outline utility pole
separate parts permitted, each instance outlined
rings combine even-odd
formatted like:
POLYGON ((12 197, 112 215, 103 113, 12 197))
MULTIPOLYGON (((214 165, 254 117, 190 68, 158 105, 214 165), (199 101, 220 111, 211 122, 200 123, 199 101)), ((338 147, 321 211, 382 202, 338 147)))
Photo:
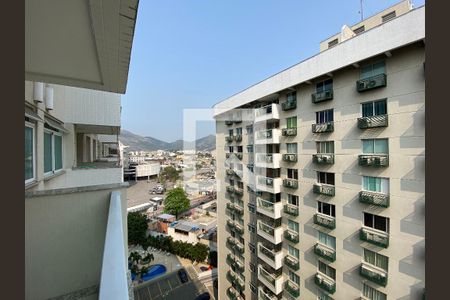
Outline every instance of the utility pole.
POLYGON ((360 0, 360 8, 361 20, 362 22, 364 17, 363 16, 363 0, 360 0))

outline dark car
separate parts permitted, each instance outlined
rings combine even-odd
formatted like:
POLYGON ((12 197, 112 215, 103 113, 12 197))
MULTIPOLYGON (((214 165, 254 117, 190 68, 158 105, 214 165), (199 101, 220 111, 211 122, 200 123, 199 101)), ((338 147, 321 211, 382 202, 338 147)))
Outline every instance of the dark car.
POLYGON ((188 278, 187 274, 185 270, 182 269, 178 271, 178 275, 182 283, 184 283, 188 282, 188 278))
POLYGON ((206 293, 203 293, 196 297, 195 300, 209 300, 211 298, 209 293, 208 292, 204 292, 206 293))

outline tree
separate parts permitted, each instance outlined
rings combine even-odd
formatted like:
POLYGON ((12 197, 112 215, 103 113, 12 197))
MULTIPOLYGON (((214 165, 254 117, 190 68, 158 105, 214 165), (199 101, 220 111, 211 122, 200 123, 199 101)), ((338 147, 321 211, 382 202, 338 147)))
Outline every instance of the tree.
POLYGON ((159 175, 159 181, 162 183, 166 183, 164 182, 168 181, 174 182, 179 179, 180 176, 178 171, 172 166, 168 166, 161 170, 161 171, 159 175))
POLYGON ((178 214, 187 210, 190 208, 190 202, 184 190, 180 187, 179 187, 168 191, 168 192, 164 201, 164 212, 167 213, 171 214, 176 216, 176 219, 178 219, 178 214))
POLYGON ((147 218, 146 216, 138 212, 130 212, 127 217, 128 233, 128 240, 129 244, 135 244, 133 245, 141 244, 145 241, 147 229, 148 229, 147 218))

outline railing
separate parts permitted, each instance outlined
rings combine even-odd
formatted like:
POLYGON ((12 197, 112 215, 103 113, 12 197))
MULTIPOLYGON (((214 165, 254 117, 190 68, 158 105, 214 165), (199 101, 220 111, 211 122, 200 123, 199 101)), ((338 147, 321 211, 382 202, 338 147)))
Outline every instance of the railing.
POLYGON ((282 135, 285 136, 296 136, 297 134, 297 128, 283 128, 282 131, 282 135))
POLYGON ((231 143, 233 140, 233 136, 226 136, 225 139, 226 142, 231 143))
POLYGON ((335 292, 336 288, 335 281, 327 276, 321 273, 316 273, 315 278, 315 284, 318 286, 331 294, 332 294, 335 292))
POLYGON ((274 228, 262 222, 259 222, 259 229, 268 234, 269 235, 274 236, 275 230, 274 228))
POLYGON ((360 240, 365 241, 383 248, 388 248, 389 244, 389 234, 372 228, 366 227, 362 227, 360 231, 360 240))
POLYGON ((299 243, 299 233, 295 232, 291 230, 287 229, 284 233, 284 237, 289 241, 296 244, 297 243, 299 243))
POLYGON ((298 297, 300 294, 300 289, 298 285, 290 280, 287 280, 284 285, 286 291, 294 297, 298 297))
POLYGON ((233 124, 233 121, 227 120, 226 119, 225 123, 228 127, 229 126, 233 124))
POLYGON ((274 182, 274 178, 261 176, 259 177, 258 178, 258 184, 265 185, 272 187, 274 182))
POLYGON ((334 130, 334 123, 335 122, 331 121, 330 122, 314 124, 312 124, 312 132, 315 133, 322 133, 333 132, 334 130))
POLYGON ((269 163, 273 163, 273 154, 257 154, 257 162, 269 163))
POLYGON ((358 128, 363 129, 373 128, 382 127, 387 127, 388 125, 388 115, 378 115, 374 116, 364 117, 358 118, 358 128))
POLYGON ((226 169, 226 175, 231 176, 235 175, 235 171, 232 169, 226 169))
POLYGON ((275 286, 276 277, 265 270, 264 268, 260 267, 260 275, 269 283, 273 286, 275 286))
POLYGON ((284 261, 285 264, 291 269, 296 271, 299 270, 300 266, 299 261, 298 259, 290 255, 286 255, 284 261))
POLYGON ((314 247, 314 253, 323 258, 331 262, 334 262, 336 259, 336 254, 335 250, 327 246, 320 243, 316 243, 314 247))
POLYGON ((239 296, 237 291, 232 287, 229 287, 227 290, 227 296, 232 300, 237 300, 239 296))
POLYGON ((387 272, 381 269, 363 262, 360 267, 360 275, 365 278, 369 280, 382 286, 386 286, 387 284, 388 279, 387 272))
POLYGON ((278 299, 274 296, 272 296, 266 293, 260 288, 259 289, 259 294, 258 292, 259 298, 259 299, 266 300, 276 300, 278 299))
POLYGON ((388 194, 378 192, 370 191, 366 191, 364 190, 359 192, 359 201, 362 203, 370 204, 379 206, 384 207, 389 207, 390 203, 390 198, 388 194))
POLYGON ((326 215, 321 213, 316 213, 314 216, 314 223, 328 229, 335 229, 336 225, 335 218, 331 216, 326 215))
POLYGON ((360 166, 381 167, 388 167, 389 165, 389 155, 387 154, 361 154, 363 155, 359 155, 359 164, 360 166))
POLYGON ((274 262, 275 260, 275 255, 274 250, 271 250, 267 248, 261 244, 259 244, 259 248, 258 249, 259 253, 263 254, 263 255, 269 259, 274 262))
POLYGON ((283 178, 283 186, 289 188, 293 189, 297 189, 298 187, 298 180, 289 178, 285 178, 284 180, 283 178))
POLYGON ((333 90, 331 89, 329 90, 327 90, 320 92, 313 93, 311 96, 312 103, 318 103, 323 101, 332 100, 333 98, 333 90))
POLYGON ((266 129, 268 130, 264 130, 258 131, 256 133, 256 138, 257 140, 272 138, 273 134, 272 129, 266 129))
POLYGON ((356 88, 358 92, 362 92, 381 87, 385 87, 387 84, 387 75, 385 74, 381 74, 363 79, 358 80, 356 83, 356 88))
POLYGON ((120 191, 112 191, 110 198, 109 209, 104 248, 99 292, 99 299, 102 300, 129 299, 127 271, 127 257, 124 246, 125 245, 123 227, 124 229, 121 198, 120 191))
POLYGON ((319 153, 317 154, 313 154, 312 159, 314 163, 321 164, 334 164, 334 158, 335 158, 334 154, 327 154, 319 153))
POLYGON ((284 212, 292 216, 298 216, 299 214, 299 210, 298 206, 291 204, 290 205, 289 203, 284 205, 284 212))
POLYGON ((282 104, 282 109, 283 111, 287 111, 293 109, 295 109, 297 106, 297 101, 295 100, 296 101, 290 100, 292 101, 287 101, 283 103, 282 104))
POLYGON ((229 193, 234 193, 235 191, 235 190, 234 186, 226 186, 226 191, 229 193))
POLYGON ((234 141, 238 142, 242 141, 242 135, 240 134, 236 135, 235 134, 233 138, 234 140, 234 141))
POLYGON ((282 161, 289 162, 297 162, 297 154, 293 154, 291 153, 289 154, 283 154, 282 159, 284 160, 282 161))
POLYGON ((335 196, 335 187, 336 186, 322 183, 315 183, 313 186, 313 191, 314 193, 329 196, 335 196))
POLYGON ((235 188, 234 190, 234 194, 240 196, 242 196, 244 193, 243 189, 239 188, 235 188))
POLYGON ((255 116, 262 116, 267 114, 271 114, 273 111, 272 103, 263 107, 256 109, 255 114, 255 116))
POLYGON ((240 254, 244 253, 244 245, 243 245, 239 242, 236 241, 235 246, 234 244, 234 249, 240 253, 242 253, 240 254))
POLYGON ((258 197, 257 200, 257 207, 265 210, 269 212, 274 212, 274 204, 276 204, 272 202, 258 197))

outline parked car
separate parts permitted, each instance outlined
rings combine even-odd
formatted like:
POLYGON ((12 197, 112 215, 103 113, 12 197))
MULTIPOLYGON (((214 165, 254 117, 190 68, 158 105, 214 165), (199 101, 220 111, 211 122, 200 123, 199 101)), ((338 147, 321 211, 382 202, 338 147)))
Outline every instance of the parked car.
POLYGON ((180 269, 178 272, 178 276, 179 276, 181 282, 184 283, 188 282, 188 277, 186 271, 184 269, 180 269))
POLYGON ((207 300, 211 299, 210 294, 208 292, 204 292, 206 293, 203 293, 196 297, 195 300, 207 300))

